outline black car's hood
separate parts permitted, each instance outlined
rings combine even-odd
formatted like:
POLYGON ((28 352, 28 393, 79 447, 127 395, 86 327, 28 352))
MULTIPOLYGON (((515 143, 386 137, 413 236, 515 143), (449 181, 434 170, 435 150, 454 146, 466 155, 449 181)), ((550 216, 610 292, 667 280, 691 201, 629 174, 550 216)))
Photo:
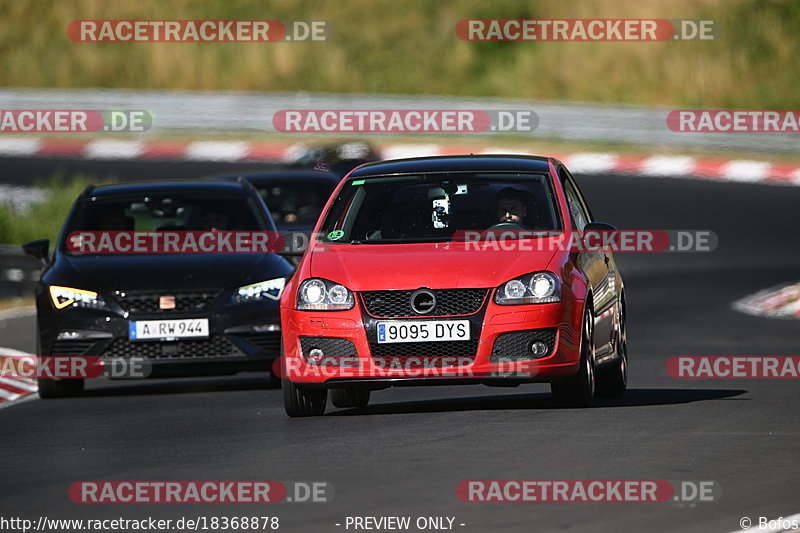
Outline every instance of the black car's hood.
POLYGON ((53 266, 43 275, 43 281, 48 284, 64 285, 98 292, 118 290, 201 289, 231 289, 252 283, 290 275, 293 269, 290 263, 282 257, 274 254, 219 254, 92 256, 83 256, 59 254, 53 266))

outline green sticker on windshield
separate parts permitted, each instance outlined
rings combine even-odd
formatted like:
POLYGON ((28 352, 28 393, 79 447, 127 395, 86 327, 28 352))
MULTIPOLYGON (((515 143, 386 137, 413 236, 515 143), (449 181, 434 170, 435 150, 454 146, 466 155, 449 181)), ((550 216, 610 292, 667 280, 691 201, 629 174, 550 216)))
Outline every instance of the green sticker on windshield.
POLYGON ((341 239, 344 235, 344 231, 342 230, 335 230, 328 233, 327 238, 330 240, 337 240, 341 239))
POLYGON ((361 185, 365 183, 365 180, 357 180, 352 183, 353 186, 361 185))

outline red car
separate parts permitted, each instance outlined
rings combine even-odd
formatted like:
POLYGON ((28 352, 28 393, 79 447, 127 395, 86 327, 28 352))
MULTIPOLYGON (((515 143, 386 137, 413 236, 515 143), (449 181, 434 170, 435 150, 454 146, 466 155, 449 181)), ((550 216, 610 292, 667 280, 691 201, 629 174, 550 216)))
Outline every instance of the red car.
POLYGON ((376 162, 359 166, 344 179, 330 199, 295 274, 286 287, 281 299, 283 387, 284 406, 289 416, 323 415, 329 390, 336 407, 365 407, 372 391, 392 386, 477 383, 505 386, 548 381, 557 404, 565 406, 589 406, 596 397, 620 397, 628 386, 624 287, 610 251, 581 247, 586 231, 614 231, 611 225, 595 222, 585 200, 565 166, 554 158, 498 155, 435 157, 376 162))

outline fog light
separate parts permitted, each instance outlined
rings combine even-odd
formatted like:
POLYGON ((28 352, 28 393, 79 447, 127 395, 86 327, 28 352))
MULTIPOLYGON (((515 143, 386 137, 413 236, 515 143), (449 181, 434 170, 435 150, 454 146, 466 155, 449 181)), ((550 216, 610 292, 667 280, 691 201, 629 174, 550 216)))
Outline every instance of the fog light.
POLYGON ((531 342, 529 349, 532 355, 539 357, 545 355, 548 351, 548 346, 544 343, 539 341, 531 342))
POLYGON ((309 352, 308 358, 309 362, 313 363, 317 363, 321 362, 324 357, 324 353, 321 349, 317 348, 312 348, 309 352))

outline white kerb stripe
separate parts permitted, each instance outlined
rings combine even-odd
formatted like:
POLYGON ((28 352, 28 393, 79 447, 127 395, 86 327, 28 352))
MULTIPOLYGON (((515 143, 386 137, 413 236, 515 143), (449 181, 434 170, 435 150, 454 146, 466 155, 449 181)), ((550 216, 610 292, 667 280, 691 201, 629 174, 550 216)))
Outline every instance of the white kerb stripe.
POLYGON ((18 156, 33 155, 37 154, 41 148, 41 140, 36 138, 19 137, 21 138, 0 138, 0 155, 18 156))
POLYGON ((89 142, 84 149, 84 156, 90 159, 136 159, 141 155, 144 150, 144 144, 140 141, 105 140, 94 140, 89 142))
POLYGON ((646 159, 643 161, 641 174, 648 176, 678 176, 691 175, 693 172, 694 158, 682 156, 665 156, 657 155, 646 159))
POLYGON ((382 149, 382 156, 386 159, 398 159, 418 157, 435 156, 441 154, 441 146, 434 144, 393 144, 382 149))
POLYGON ((565 157, 564 163, 572 173, 581 173, 585 174, 594 173, 606 172, 614 169, 618 159, 617 155, 605 153, 577 153, 565 157))
POLYGON ((243 159, 247 156, 249 149, 249 144, 246 142, 204 141, 189 143, 186 150, 186 159, 192 160, 211 161, 238 161, 243 159))
POLYGON ((748 160, 734 160, 724 165, 722 173, 722 179, 727 180, 741 182, 759 182, 769 177, 770 165, 769 163, 748 160))

